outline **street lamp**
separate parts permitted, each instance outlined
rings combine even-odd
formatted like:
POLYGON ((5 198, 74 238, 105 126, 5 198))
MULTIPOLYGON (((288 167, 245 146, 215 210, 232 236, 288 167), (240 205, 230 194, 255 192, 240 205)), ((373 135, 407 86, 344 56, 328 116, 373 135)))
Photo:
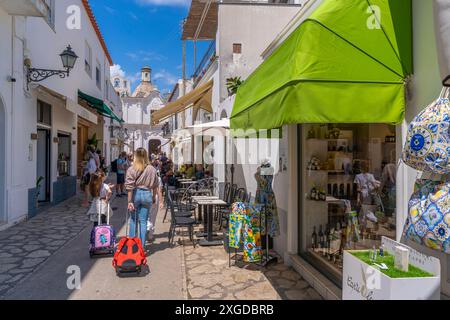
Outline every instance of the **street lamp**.
POLYGON ((60 55, 63 66, 66 70, 57 70, 43 69, 31 68, 31 62, 26 60, 27 70, 27 86, 32 82, 39 82, 44 80, 52 76, 57 75, 61 78, 65 78, 69 76, 70 72, 74 67, 78 57, 72 49, 69 44, 67 47, 60 55))

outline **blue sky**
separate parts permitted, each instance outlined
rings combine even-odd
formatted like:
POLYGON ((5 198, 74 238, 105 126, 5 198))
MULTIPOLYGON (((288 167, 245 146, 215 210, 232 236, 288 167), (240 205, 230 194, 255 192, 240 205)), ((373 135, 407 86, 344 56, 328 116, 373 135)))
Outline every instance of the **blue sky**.
MULTIPOLYGON (((191 0, 89 0, 114 62, 118 71, 123 73, 132 80, 132 90, 139 82, 140 68, 145 65, 149 65, 152 69, 152 79, 162 93, 170 91, 182 74, 182 55, 181 24, 183 19, 187 17, 191 0)), ((193 72, 192 43, 187 42, 187 74, 188 78, 193 72)), ((198 49, 198 59, 202 58, 202 50, 198 49)), ((207 47, 201 44, 200 48, 207 47)))

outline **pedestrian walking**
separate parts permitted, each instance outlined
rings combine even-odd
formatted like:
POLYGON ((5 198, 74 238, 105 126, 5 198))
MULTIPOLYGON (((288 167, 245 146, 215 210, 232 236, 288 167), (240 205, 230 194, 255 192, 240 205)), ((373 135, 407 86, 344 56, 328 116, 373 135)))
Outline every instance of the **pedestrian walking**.
POLYGON ((106 179, 106 175, 103 171, 99 170, 91 175, 89 186, 89 192, 93 200, 90 208, 87 213, 90 219, 90 221, 94 222, 94 226, 98 226, 98 215, 101 214, 101 223, 105 224, 107 220, 107 215, 109 210, 109 216, 111 217, 113 213, 109 206, 109 202, 111 198, 113 185, 105 183, 106 179))
MULTIPOLYGON (((157 176, 159 187, 158 185, 155 201, 152 206, 150 212, 148 220, 147 229, 147 239, 150 243, 154 241, 155 227, 157 215, 160 209, 163 209, 164 205, 163 197, 162 193, 163 187, 162 181, 160 176, 158 173, 158 178, 157 176)), ((155 165, 156 159, 153 165, 156 169, 155 165)))
POLYGON ((89 195, 88 188, 90 181, 91 175, 95 173, 98 169, 96 161, 94 156, 95 150, 92 146, 89 146, 86 155, 85 159, 86 158, 88 159, 83 169, 83 171, 80 186, 81 189, 84 193, 84 199, 82 205, 84 207, 88 207, 89 205, 89 195))
POLYGON ((128 169, 130 165, 127 154, 126 152, 122 152, 117 160, 116 189, 116 195, 117 197, 121 197, 122 195, 126 195, 125 188, 125 178, 126 172, 128 169))
POLYGON ((147 151, 143 148, 138 148, 135 153, 133 165, 128 170, 126 174, 126 179, 125 186, 128 192, 128 210, 132 212, 136 211, 136 214, 130 214, 130 237, 135 237, 136 235, 137 224, 139 223, 139 237, 141 240, 144 247, 145 247, 145 243, 149 213, 153 205, 155 205, 156 196, 158 191, 159 183, 156 170, 150 163, 147 151))

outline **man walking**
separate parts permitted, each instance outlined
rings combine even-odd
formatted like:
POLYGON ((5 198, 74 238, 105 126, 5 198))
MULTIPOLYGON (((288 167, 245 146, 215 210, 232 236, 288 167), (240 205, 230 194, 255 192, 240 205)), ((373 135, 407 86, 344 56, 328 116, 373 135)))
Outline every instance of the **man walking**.
POLYGON ((126 152, 122 152, 117 160, 117 172, 116 191, 116 195, 117 197, 121 197, 123 195, 127 195, 125 191, 125 175, 127 170, 130 165, 127 157, 127 153, 126 152))

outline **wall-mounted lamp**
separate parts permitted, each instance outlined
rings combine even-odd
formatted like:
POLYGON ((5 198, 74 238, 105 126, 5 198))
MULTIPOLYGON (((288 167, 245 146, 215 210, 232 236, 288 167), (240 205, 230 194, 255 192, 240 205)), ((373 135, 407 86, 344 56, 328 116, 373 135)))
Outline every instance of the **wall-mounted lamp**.
POLYGON ((43 69, 31 68, 31 63, 30 59, 25 59, 24 63, 27 68, 27 88, 30 82, 39 82, 44 80, 52 76, 57 75, 61 78, 65 78, 69 76, 71 70, 74 66, 78 58, 78 57, 72 49, 69 44, 68 46, 60 55, 62 61, 63 67, 67 70, 55 70, 43 69))

